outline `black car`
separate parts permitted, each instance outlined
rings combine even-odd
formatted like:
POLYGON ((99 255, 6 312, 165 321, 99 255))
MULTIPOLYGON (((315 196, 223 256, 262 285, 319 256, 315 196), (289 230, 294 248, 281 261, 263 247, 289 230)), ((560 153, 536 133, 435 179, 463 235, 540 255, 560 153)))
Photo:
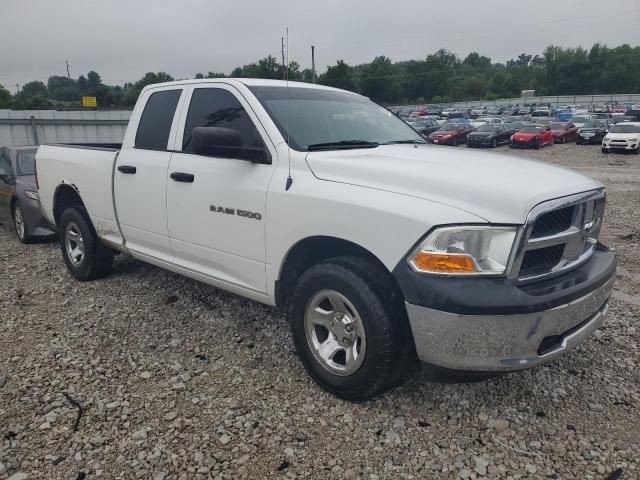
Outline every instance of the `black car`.
POLYGON ((516 132, 521 130, 523 126, 532 124, 532 122, 528 120, 520 120, 518 121, 512 122, 506 125, 508 126, 508 127, 516 132))
POLYGON ((28 243, 36 237, 49 236, 54 233, 53 227, 46 221, 41 213, 39 199, 35 182, 35 154, 38 147, 28 146, 26 147, 10 147, 0 148, 0 223, 13 226, 20 242, 28 243))
POLYGON ((437 121, 434 117, 417 117, 419 118, 412 122, 407 123, 414 128, 417 132, 426 137, 431 133, 437 130, 440 126, 437 121))
POLYGON ((639 119, 635 116, 625 115, 621 116, 616 116, 611 119, 613 124, 623 123, 628 122, 637 122, 638 120, 639 119))
POLYGON ((470 133, 467 137, 467 147, 490 147, 494 148, 499 145, 508 144, 510 141, 510 137, 515 133, 512 124, 486 124, 481 126, 476 130, 470 133))
POLYGON ((601 144, 604 137, 607 133, 609 128, 609 122, 605 120, 592 120, 585 123, 583 127, 579 131, 576 137, 576 144, 601 144))

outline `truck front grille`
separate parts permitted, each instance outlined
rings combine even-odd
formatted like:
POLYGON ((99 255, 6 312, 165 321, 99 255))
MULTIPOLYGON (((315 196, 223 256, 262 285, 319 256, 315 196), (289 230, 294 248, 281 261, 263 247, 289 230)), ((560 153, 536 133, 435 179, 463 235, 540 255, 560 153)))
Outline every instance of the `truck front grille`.
POLYGON ((516 252, 510 274, 511 278, 523 281, 537 280, 558 274, 576 266, 587 260, 595 250, 602 223, 606 198, 604 190, 597 190, 546 202, 535 207, 530 213, 516 252))

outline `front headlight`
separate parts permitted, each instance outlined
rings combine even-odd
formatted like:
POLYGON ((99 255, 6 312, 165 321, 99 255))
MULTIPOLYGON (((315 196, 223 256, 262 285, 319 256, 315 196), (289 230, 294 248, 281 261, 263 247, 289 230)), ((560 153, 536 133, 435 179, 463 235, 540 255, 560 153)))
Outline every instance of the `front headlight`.
POLYGON ((505 273, 517 231, 516 227, 457 226, 436 228, 408 257, 408 261, 414 270, 421 273, 440 274, 481 275, 500 275, 505 273))

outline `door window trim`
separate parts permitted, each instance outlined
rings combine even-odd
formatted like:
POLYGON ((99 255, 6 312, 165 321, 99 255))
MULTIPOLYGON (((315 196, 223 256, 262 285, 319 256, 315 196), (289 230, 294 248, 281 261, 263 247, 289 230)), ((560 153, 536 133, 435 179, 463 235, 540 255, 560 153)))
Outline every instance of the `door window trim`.
POLYGON ((217 83, 197 83, 186 86, 180 114, 176 127, 175 135, 171 152, 208 158, 233 161, 243 161, 245 160, 231 159, 220 157, 207 157, 190 152, 186 152, 182 151, 183 138, 190 104, 193 93, 196 89, 222 89, 227 91, 232 94, 245 110, 249 116, 271 158, 271 163, 261 165, 274 165, 273 159, 276 157, 275 146, 262 123, 249 103, 239 90, 232 85, 221 82, 217 83))

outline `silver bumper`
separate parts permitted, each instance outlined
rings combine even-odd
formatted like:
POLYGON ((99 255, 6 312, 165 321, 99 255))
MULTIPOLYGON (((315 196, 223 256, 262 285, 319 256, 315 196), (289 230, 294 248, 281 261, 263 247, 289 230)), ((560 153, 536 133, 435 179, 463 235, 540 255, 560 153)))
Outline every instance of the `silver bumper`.
POLYGON ((608 311, 608 301, 615 279, 614 275, 605 285, 587 295, 571 302, 549 310, 527 314, 505 315, 463 315, 446 312, 406 303, 407 310, 418 356, 424 362, 450 369, 476 371, 507 371, 529 368, 551 360, 582 342, 601 325, 608 311), (542 342, 547 337, 544 351, 539 352, 542 342))

